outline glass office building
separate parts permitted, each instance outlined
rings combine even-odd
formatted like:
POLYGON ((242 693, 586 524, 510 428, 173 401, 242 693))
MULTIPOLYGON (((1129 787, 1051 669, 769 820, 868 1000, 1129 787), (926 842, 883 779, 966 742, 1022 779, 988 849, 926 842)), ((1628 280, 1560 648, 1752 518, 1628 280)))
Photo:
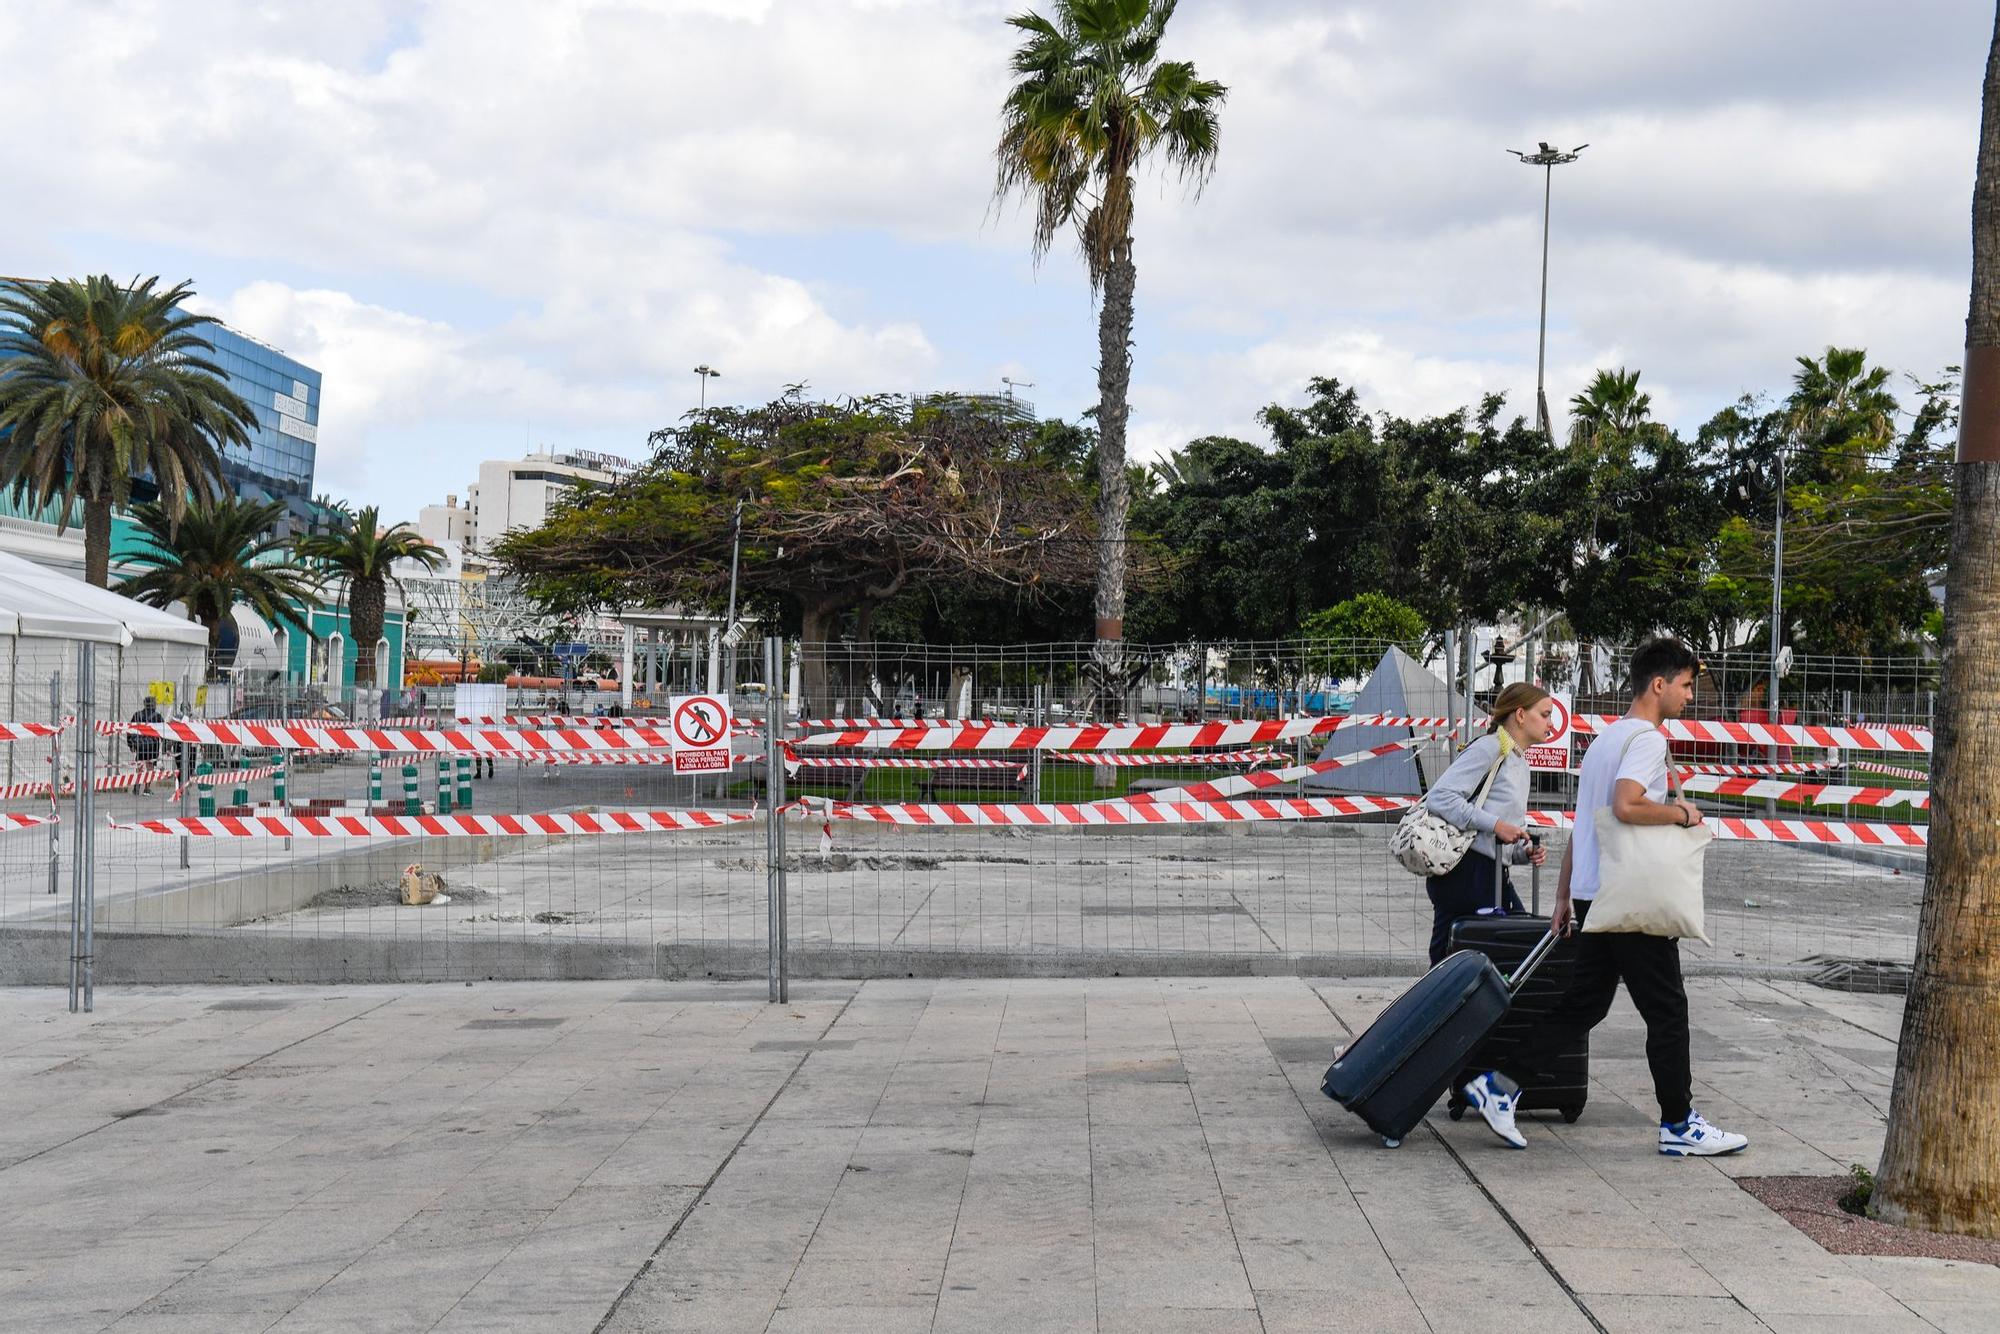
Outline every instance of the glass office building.
POLYGON ((256 418, 247 449, 236 445, 223 451, 225 478, 230 489, 245 498, 283 500, 298 529, 306 526, 313 485, 321 383, 320 373, 267 345, 220 325, 209 325, 201 333, 215 348, 209 359, 222 369, 232 390, 248 404, 256 418))

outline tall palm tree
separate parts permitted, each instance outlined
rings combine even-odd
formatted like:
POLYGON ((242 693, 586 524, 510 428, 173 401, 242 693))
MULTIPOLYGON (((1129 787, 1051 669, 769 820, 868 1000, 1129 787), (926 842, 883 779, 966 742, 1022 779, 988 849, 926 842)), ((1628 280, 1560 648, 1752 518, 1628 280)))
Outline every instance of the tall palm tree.
POLYGON ((289 539, 276 536, 276 527, 287 511, 282 501, 254 502, 228 494, 217 500, 189 505, 178 518, 160 502, 141 502, 131 510, 143 545, 124 562, 142 571, 121 581, 118 591, 155 607, 183 604, 190 618, 208 628, 210 666, 214 666, 234 606, 247 605, 273 627, 285 622, 311 634, 296 608, 310 605, 317 591, 311 573, 291 556, 289 539))
POLYGON ((1616 370, 1600 369, 1584 392, 1575 395, 1570 401, 1571 415, 1570 439, 1573 446, 1587 446, 1594 442, 1599 432, 1607 430, 1629 435, 1650 416, 1650 395, 1637 390, 1641 372, 1620 367, 1616 370))
POLYGON ((99 587, 108 586, 112 513, 130 501, 134 479, 150 475, 169 515, 178 519, 188 504, 221 494, 221 448, 247 444, 255 419, 248 405, 226 386, 222 370, 204 357, 214 349, 199 333, 214 318, 190 313, 182 305, 193 293, 187 282, 159 291, 157 277, 121 285, 106 275, 81 280, 0 282, 0 483, 36 505, 58 504, 58 528, 66 527, 78 502, 83 510, 86 579, 99 587))
POLYGON ((374 684, 374 647, 382 632, 385 618, 387 585, 393 582, 402 589, 392 570, 392 562, 407 558, 434 572, 446 560, 444 551, 425 540, 405 522, 382 528, 378 507, 364 506, 350 514, 336 510, 331 531, 306 536, 297 543, 300 554, 323 563, 328 572, 344 582, 350 625, 357 648, 356 685, 374 684))
POLYGON ((1872 1207, 1889 1221, 1939 1231, 2000 1235, 2000 1122, 1991 1105, 2000 1087, 2000 17, 1996 19, 1983 86, 1983 111, 1972 207, 1972 275, 1945 615, 1942 686, 1937 703, 1927 877, 1919 924, 1914 973, 1903 1017, 1885 1147, 1872 1207))
POLYGON ((1125 605, 1126 529, 1129 494, 1125 449, 1136 267, 1133 258, 1134 172, 1154 152, 1198 190, 1213 171, 1219 148, 1219 109, 1228 92, 1223 84, 1199 78, 1191 62, 1161 60, 1160 46, 1176 0, 1052 0, 1047 15, 1028 12, 1007 20, 1025 37, 1010 59, 1017 80, 1004 101, 997 157, 996 200, 1018 192, 1035 203, 1034 255, 1043 258, 1060 232, 1074 230, 1099 307, 1099 539, 1095 610, 1099 656, 1106 680, 1117 675, 1125 605))

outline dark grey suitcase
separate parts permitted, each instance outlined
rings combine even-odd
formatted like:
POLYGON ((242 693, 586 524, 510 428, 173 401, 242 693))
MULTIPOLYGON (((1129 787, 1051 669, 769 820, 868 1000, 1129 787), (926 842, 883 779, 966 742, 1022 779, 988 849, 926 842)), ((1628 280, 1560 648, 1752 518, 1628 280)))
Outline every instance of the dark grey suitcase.
MULTIPOLYGON (((1463 1118, 1468 1106, 1461 1092, 1463 1085, 1487 1070, 1503 1067, 1532 1029, 1561 1001, 1574 974, 1577 945, 1573 934, 1557 941, 1533 976, 1514 991, 1508 1010, 1449 1085, 1448 1110, 1452 1120, 1463 1118)), ((1549 920, 1538 915, 1483 915, 1460 919, 1451 926, 1450 943, 1453 950, 1474 950, 1487 956, 1504 972, 1516 968, 1549 930, 1549 920)), ((1522 1087, 1517 1111, 1556 1110, 1566 1122, 1576 1122, 1586 1105, 1589 1074, 1589 1037, 1586 1033, 1546 1062, 1542 1080, 1522 1087)), ((1539 868, 1533 870, 1532 912, 1539 915, 1539 868)), ((1495 907, 1502 905, 1501 889, 1496 865, 1495 907)), ((1539 834, 1530 838, 1539 845, 1539 834)))
POLYGON ((1556 940, 1547 933, 1510 977, 1503 977, 1490 958, 1471 950, 1450 954, 1387 1008, 1333 1063, 1321 1081, 1323 1092, 1361 1118, 1394 1148, 1437 1102, 1474 1051, 1508 1012, 1513 990, 1530 979, 1556 940))

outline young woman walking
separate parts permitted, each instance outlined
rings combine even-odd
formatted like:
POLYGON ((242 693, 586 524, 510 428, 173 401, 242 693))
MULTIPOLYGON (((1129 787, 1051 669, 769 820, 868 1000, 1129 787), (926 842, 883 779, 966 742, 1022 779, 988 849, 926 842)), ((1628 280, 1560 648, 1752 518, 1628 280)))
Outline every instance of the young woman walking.
MULTIPOLYGON (((1465 749, 1424 798, 1428 809, 1457 828, 1479 830, 1473 846, 1453 870, 1425 881, 1435 915, 1428 954, 1433 967, 1446 956, 1451 922, 1494 905, 1495 861, 1504 845, 1510 863, 1544 864, 1546 850, 1528 845, 1525 825, 1529 787, 1529 772, 1523 751, 1546 740, 1553 729, 1554 702, 1548 692, 1532 684, 1517 681, 1503 688, 1493 702, 1488 732, 1465 749), (1493 778, 1482 803, 1474 804, 1490 770, 1493 778)), ((1509 914, 1525 911, 1508 879, 1504 882, 1504 905, 1509 914)))

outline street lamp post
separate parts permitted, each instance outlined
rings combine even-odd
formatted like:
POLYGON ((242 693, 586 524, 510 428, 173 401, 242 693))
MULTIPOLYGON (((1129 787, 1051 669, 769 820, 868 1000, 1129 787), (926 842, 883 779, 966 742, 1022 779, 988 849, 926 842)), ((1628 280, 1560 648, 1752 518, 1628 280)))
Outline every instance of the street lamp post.
POLYGON ((694 372, 700 377, 700 408, 705 412, 705 400, 706 384, 710 378, 719 378, 721 373, 706 364, 702 364, 694 368, 694 372))
POLYGON ((1540 142, 1536 153, 1529 154, 1507 149, 1524 164, 1542 166, 1545 171, 1544 231, 1542 253, 1540 318, 1538 338, 1537 389, 1537 417, 1539 427, 1547 437, 1554 438, 1544 388, 1548 265, 1552 171, 1554 166, 1575 162, 1587 143, 1566 152, 1554 149, 1546 142, 1540 142))

